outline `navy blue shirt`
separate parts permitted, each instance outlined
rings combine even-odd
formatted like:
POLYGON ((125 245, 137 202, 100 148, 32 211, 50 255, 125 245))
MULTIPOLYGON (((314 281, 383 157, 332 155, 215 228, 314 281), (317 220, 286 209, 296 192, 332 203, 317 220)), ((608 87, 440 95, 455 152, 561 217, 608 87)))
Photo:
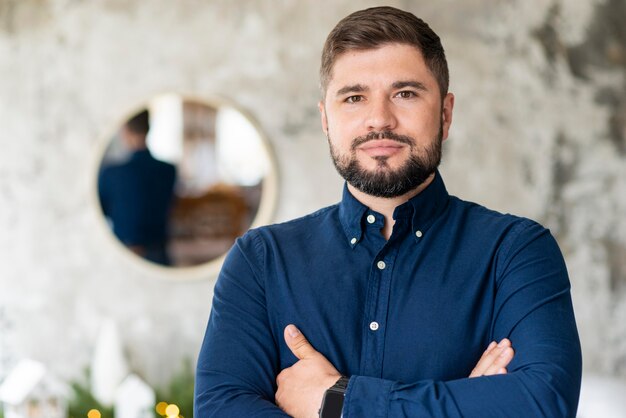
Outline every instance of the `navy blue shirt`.
POLYGON ((562 255, 550 232, 531 220, 498 213, 449 195, 438 172, 434 180, 423 192, 395 209, 393 233, 387 242, 381 234, 384 217, 358 202, 345 187, 342 202, 293 221, 252 230, 237 241, 226 259, 216 285, 212 309, 197 367, 194 417, 253 417, 286 416, 274 403, 277 373, 298 361, 283 341, 284 327, 293 322, 314 346, 343 374, 350 377, 343 410, 343 417, 575 417, 581 380, 581 352, 570 296, 570 285, 562 255), (489 342, 508 337, 516 352, 507 374, 467 379, 489 342))

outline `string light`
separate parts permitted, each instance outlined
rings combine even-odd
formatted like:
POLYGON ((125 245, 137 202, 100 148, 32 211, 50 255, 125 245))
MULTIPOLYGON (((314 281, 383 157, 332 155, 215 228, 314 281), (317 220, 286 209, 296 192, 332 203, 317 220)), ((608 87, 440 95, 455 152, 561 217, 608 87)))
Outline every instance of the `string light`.
POLYGON ((169 404, 166 408, 166 414, 167 418, 176 418, 179 416, 180 410, 178 406, 174 404, 169 404))
POLYGON ((160 402, 156 405, 155 409, 158 414, 162 416, 165 416, 166 414, 166 409, 168 405, 166 402, 160 402))
POLYGON ((92 409, 88 411, 87 416, 89 418, 101 418, 101 412, 95 409, 92 409))

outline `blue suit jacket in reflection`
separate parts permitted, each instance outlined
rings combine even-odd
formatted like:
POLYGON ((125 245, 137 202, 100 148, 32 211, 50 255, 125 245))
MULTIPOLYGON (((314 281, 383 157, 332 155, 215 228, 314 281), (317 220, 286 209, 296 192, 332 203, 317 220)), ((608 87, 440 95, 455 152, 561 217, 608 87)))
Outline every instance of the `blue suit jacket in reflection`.
POLYGON ((174 166, 154 158, 147 149, 134 152, 129 160, 123 164, 109 166, 103 169, 99 178, 99 192, 101 204, 104 214, 112 221, 114 234, 126 245, 148 247, 165 244, 167 236, 168 220, 173 199, 174 185, 176 178, 176 170, 174 166))

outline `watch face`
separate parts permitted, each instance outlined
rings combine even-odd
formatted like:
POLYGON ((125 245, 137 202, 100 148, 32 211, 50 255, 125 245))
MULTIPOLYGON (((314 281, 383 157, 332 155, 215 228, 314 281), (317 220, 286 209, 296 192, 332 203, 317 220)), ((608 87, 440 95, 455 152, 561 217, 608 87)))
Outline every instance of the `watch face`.
POLYGON ((322 418, 337 418, 341 417, 344 399, 344 394, 336 392, 328 391, 325 395, 322 410, 320 416, 322 418))

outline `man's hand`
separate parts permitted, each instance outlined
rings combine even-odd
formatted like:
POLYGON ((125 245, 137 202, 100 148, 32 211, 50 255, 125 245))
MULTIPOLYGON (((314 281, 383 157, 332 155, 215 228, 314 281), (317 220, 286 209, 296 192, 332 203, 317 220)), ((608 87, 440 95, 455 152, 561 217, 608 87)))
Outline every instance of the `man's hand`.
MULTIPOLYGON (((293 325, 289 325, 285 328, 284 335, 286 343, 298 360, 294 365, 281 371, 276 380, 278 386, 275 398, 277 405, 288 414, 296 418, 317 418, 322 399, 325 391, 336 383, 341 376, 332 364, 321 354, 315 350, 301 332, 293 325)), ((487 376, 507 373, 506 367, 514 357, 514 352, 510 341, 505 338, 498 344, 494 341, 487 348, 479 360, 469 377, 487 376)))
POLYGON ((317 418, 325 391, 335 384, 341 375, 325 357, 314 349, 299 330, 293 325, 288 325, 284 332, 284 337, 288 347, 298 359, 294 365, 281 371, 276 380, 278 387, 275 397, 276 403, 285 412, 295 418, 317 418))
POLYGON ((472 371, 469 377, 472 378, 474 377, 485 376, 508 373, 506 368, 514 356, 514 351, 509 340, 505 338, 498 344, 494 341, 489 345, 481 357, 476 366, 472 371))

